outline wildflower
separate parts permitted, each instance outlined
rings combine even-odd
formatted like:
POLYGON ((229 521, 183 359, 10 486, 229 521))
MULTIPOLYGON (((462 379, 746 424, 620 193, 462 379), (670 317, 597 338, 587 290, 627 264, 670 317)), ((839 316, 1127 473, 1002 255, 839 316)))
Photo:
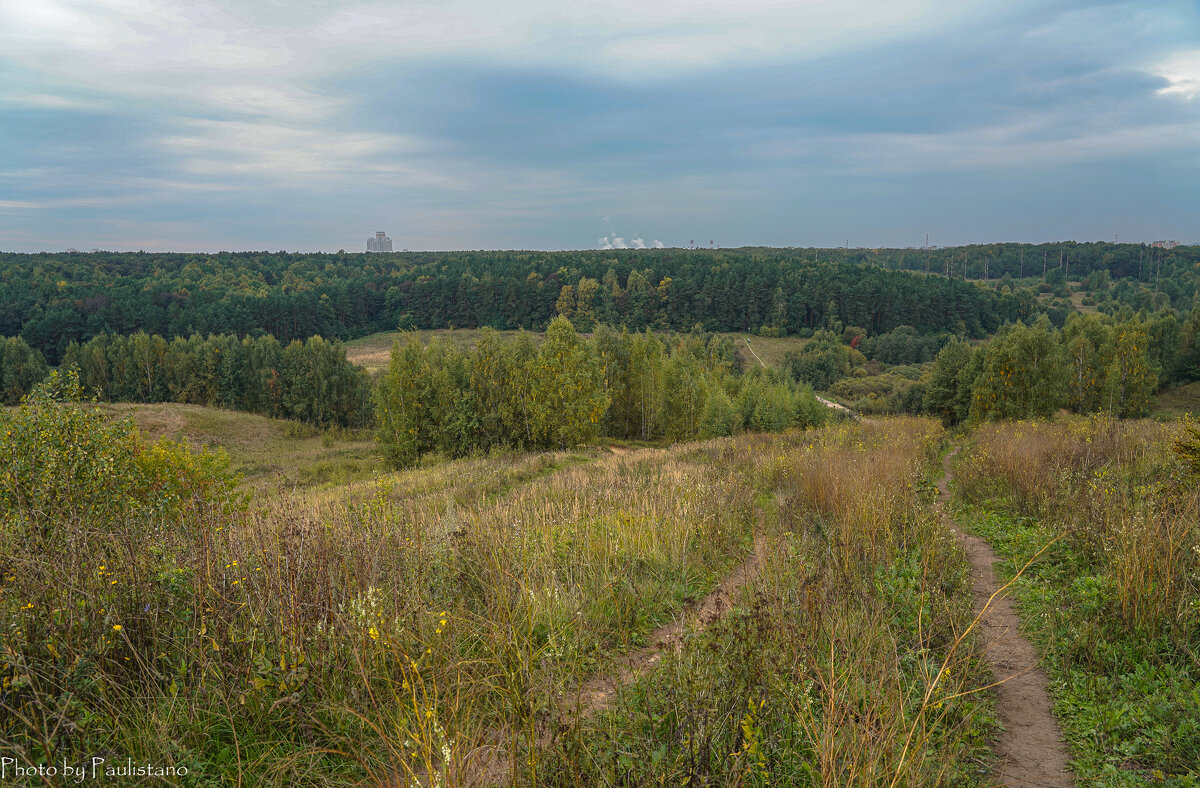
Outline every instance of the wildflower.
POLYGON ((378 639, 379 635, 378 631, 374 627, 370 627, 368 631, 369 636, 374 640, 378 639))
POLYGON ((122 625, 118 624, 114 624, 112 628, 114 632, 120 632, 122 629, 122 625))

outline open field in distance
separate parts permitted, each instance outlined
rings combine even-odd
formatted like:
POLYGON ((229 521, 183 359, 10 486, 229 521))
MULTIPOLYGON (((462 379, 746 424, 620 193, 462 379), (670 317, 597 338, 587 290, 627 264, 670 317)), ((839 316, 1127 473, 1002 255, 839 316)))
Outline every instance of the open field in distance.
MULTIPOLYGON (((419 334, 422 343, 427 344, 435 336, 444 341, 450 341, 464 348, 473 347, 480 333, 480 329, 440 329, 411 332, 392 331, 376 333, 345 343, 349 360, 363 367, 372 374, 377 374, 387 367, 393 342, 403 340, 411 333, 419 334)), ((737 349, 739 363, 742 371, 758 364, 754 354, 767 366, 780 367, 787 352, 799 350, 809 340, 798 337, 763 337, 743 332, 730 332, 718 334, 732 339, 737 349), (748 348, 753 348, 752 354, 748 348)), ((544 336, 543 332, 529 332, 536 344, 540 344, 544 336)), ((497 331, 501 336, 507 338, 517 335, 519 331, 497 331)))

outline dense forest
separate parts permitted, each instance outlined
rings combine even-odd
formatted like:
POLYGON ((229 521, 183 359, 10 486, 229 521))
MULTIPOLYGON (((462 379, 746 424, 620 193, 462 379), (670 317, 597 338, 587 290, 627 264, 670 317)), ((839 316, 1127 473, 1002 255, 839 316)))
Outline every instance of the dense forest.
POLYGON ((544 329, 557 314, 567 315, 581 332, 598 323, 643 328, 686 330, 699 323, 708 331, 755 331, 779 335, 803 333, 835 322, 862 327, 874 335, 906 324, 922 332, 946 331, 980 338, 1006 322, 1029 317, 1037 307, 1031 289, 987 287, 948 276, 890 270, 873 262, 852 260, 840 251, 786 249, 690 250, 340 254, 244 253, 196 254, 116 253, 0 254, 0 336, 20 336, 54 365, 69 345, 103 333, 128 335, 143 331, 169 338, 197 334, 273 335, 283 343, 316 335, 344 339, 393 328, 478 327, 544 329))
MULTIPOLYGON (((1018 416, 1059 406, 1132 415, 1146 412, 1157 387, 1200 379, 1200 317, 1195 310, 1200 247, 1163 249, 1134 244, 985 244, 947 249, 778 249, 358 254, 221 253, 216 255, 129 253, 0 255, 0 338, 0 395, 0 403, 13 405, 55 365, 78 369, 86 392, 108 400, 192 402, 329 425, 356 426, 372 423, 371 385, 365 374, 346 361, 339 339, 391 328, 489 327, 545 329, 558 316, 595 338, 578 340, 592 359, 653 358, 657 376, 701 355, 691 343, 644 333, 744 330, 770 336, 797 335, 813 340, 783 364, 790 383, 833 393, 864 412, 934 413, 949 421, 1018 416), (1038 392, 1026 403, 1013 406, 990 382, 988 363, 1017 373, 1006 385, 1038 392), (987 361, 1017 337, 1030 340, 1007 361, 987 361), (1020 383, 1030 369, 1054 385, 1020 383), (962 343, 996 335, 985 351, 962 343), (1080 307, 1093 313, 1086 323, 1077 318, 1080 307), (986 389, 997 403, 979 401, 986 389), (1079 380, 1085 365, 1092 383, 1079 380)), ((451 455, 490 445, 548 446, 565 442, 525 426, 484 427, 457 418, 454 426, 427 427, 416 454, 436 450, 451 455)), ((434 375, 454 395, 458 414, 482 396, 489 414, 497 414, 466 373, 478 355, 438 348, 419 354, 409 346, 410 374, 434 375)), ((603 407, 594 428, 613 437, 676 438, 728 430, 661 427, 671 409, 656 398, 644 408, 642 429, 631 431, 612 422, 628 410, 617 384, 607 378, 601 388, 612 403, 603 407)), ((698 408, 743 396, 737 376, 715 371, 710 358, 697 373, 698 408)), ((497 349, 495 361, 532 380, 536 350, 523 344, 497 349)), ((737 428, 752 426, 748 411, 739 415, 737 428)))

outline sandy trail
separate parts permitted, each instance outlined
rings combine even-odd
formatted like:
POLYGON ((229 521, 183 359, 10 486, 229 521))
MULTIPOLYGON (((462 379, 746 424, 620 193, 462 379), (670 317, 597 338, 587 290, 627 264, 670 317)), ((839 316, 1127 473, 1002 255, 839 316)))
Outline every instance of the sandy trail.
MULTIPOLYGON (((995 688, 997 700, 996 713, 1004 729, 996 745, 998 760, 994 774, 1001 785, 1052 788, 1074 785, 1068 769, 1068 753, 1057 721, 1052 714, 1045 673, 1037 667, 1039 657, 1034 647, 1019 631, 1019 619, 1008 596, 1000 595, 988 606, 980 622, 986 657, 999 683, 995 688)), ((957 446, 944 459, 945 474, 937 486, 942 513, 951 523, 951 528, 971 561, 974 581, 975 610, 977 614, 1002 584, 997 579, 994 568, 997 557, 988 543, 955 527, 946 507, 950 497, 948 487, 952 477, 951 460, 958 451, 957 446)))

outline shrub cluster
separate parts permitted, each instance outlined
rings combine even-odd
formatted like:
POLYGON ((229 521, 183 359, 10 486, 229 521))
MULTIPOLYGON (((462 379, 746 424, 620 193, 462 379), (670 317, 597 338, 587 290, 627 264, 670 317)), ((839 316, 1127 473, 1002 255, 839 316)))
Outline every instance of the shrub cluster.
POLYGON ((977 348, 962 342, 951 342, 938 353, 926 381, 924 407, 949 425, 961 422, 1046 417, 1065 407, 1077 413, 1107 412, 1120 417, 1140 416, 1149 411, 1162 369, 1152 336, 1153 326, 1134 317, 1111 323, 1092 315, 1074 314, 1059 331, 1045 317, 1030 325, 1018 323, 1004 327, 991 341, 977 348))
POLYGON ((509 343, 485 329, 475 347, 467 352, 436 340, 424 348, 416 337, 394 346, 390 367, 376 389, 375 404, 379 439, 391 464, 409 465, 428 452, 454 457, 499 447, 567 447, 599 436, 648 440, 723 436, 746 430, 778 431, 790 426, 810 426, 819 423, 825 414, 809 390, 770 370, 733 375, 729 341, 695 332, 666 343, 652 334, 631 334, 600 326, 589 341, 579 336, 568 319, 560 316, 553 321, 540 348, 524 333, 509 343))

